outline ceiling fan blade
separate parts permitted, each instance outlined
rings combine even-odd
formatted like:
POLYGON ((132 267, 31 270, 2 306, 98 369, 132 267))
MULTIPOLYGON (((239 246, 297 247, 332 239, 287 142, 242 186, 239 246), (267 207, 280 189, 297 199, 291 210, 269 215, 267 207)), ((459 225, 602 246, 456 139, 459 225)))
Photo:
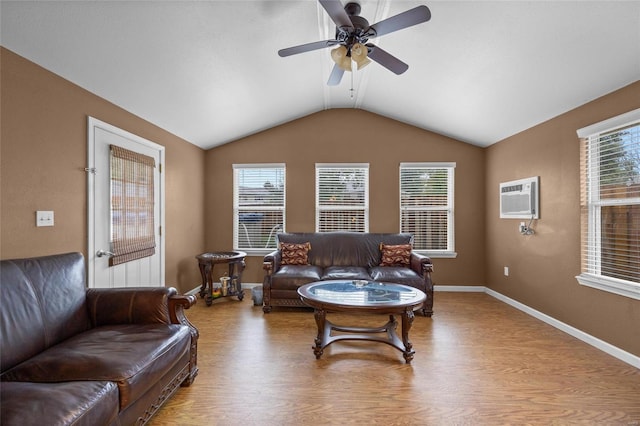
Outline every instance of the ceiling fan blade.
POLYGON ((353 28, 353 25, 340 0, 319 0, 319 2, 337 26, 337 27, 342 28, 344 27, 353 28))
POLYGON ((306 52, 320 49, 332 46, 338 43, 336 40, 325 40, 296 46, 279 50, 278 52, 279 56, 284 57, 306 52))
POLYGON ((370 49, 368 56, 369 58, 398 75, 402 74, 410 67, 405 63, 400 60, 377 46, 370 44, 365 45, 370 49))
POLYGON ((327 82, 327 85, 331 86, 335 86, 339 84, 342 78, 345 71, 342 69, 336 64, 334 66, 327 82))
POLYGON ((406 11, 381 21, 370 26, 376 33, 376 36, 380 36, 428 21, 431 17, 431 13, 427 6, 423 5, 406 11))

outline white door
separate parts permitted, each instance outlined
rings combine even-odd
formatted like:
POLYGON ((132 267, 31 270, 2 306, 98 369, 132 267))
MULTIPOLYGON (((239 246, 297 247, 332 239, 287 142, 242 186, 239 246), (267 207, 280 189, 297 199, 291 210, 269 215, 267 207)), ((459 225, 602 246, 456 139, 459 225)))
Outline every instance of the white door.
POLYGON ((91 117, 88 117, 88 245, 88 286, 92 288, 102 288, 148 286, 165 286, 164 261, 164 238, 162 230, 164 226, 164 175, 161 168, 164 161, 164 147, 91 117), (109 258, 112 251, 111 236, 110 145, 115 145, 154 158, 156 166, 154 173, 154 216, 156 249, 155 255, 109 267, 109 258))

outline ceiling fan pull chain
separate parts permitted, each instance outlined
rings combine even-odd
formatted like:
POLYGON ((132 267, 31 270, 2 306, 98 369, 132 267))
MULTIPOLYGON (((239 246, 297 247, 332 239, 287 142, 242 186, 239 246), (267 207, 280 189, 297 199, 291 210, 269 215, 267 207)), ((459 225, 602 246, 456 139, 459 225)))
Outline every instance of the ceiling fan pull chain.
POLYGON ((353 86, 354 72, 351 72, 351 83, 350 96, 352 100, 354 97, 354 90, 353 86))

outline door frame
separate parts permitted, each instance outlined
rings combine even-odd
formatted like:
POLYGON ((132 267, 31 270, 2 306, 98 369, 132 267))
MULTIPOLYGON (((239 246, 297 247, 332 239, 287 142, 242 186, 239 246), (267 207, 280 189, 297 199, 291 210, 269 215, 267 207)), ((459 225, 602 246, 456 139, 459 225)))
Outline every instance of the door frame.
POLYGON ((97 128, 110 132, 127 139, 159 151, 159 182, 160 186, 159 193, 159 215, 160 237, 158 254, 160 255, 160 285, 165 286, 165 210, 165 174, 163 168, 165 161, 165 147, 93 117, 87 115, 88 133, 87 166, 86 170, 87 174, 87 233, 88 237, 87 256, 87 286, 92 289, 95 284, 95 260, 96 256, 95 237, 95 202, 96 198, 95 189, 96 174, 105 172, 96 169, 95 153, 95 132, 97 128))

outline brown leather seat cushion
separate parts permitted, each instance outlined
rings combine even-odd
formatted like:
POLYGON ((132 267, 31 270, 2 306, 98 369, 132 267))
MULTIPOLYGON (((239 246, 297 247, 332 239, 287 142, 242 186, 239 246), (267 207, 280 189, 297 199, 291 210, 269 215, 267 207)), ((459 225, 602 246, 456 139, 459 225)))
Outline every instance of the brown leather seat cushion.
POLYGON ((297 288, 304 284, 321 280, 322 268, 312 265, 284 265, 272 276, 272 286, 282 290, 290 290, 297 291, 297 288))
POLYGON ((389 266, 387 267, 378 266, 371 268, 370 272, 371 276, 374 281, 396 283, 411 286, 420 289, 424 291, 424 280, 414 271, 406 267, 389 266))
POLYGON ((88 426, 117 424, 118 408, 118 389, 115 383, 102 381, 76 381, 60 383, 4 382, 0 382, 0 403, 2 407, 0 421, 3 426, 31 426, 69 424, 76 426, 88 426))
POLYGON ((368 272, 366 268, 362 267, 354 266, 332 266, 324 268, 322 280, 337 280, 341 279, 348 280, 371 280, 371 277, 368 272))
POLYGON ((1 379, 12 381, 49 383, 71 381, 115 381, 119 388, 121 410, 137 399, 161 378, 174 365, 188 355, 191 339, 189 328, 181 325, 143 324, 141 325, 119 325, 98 327, 76 335, 50 348, 4 373, 1 379))

